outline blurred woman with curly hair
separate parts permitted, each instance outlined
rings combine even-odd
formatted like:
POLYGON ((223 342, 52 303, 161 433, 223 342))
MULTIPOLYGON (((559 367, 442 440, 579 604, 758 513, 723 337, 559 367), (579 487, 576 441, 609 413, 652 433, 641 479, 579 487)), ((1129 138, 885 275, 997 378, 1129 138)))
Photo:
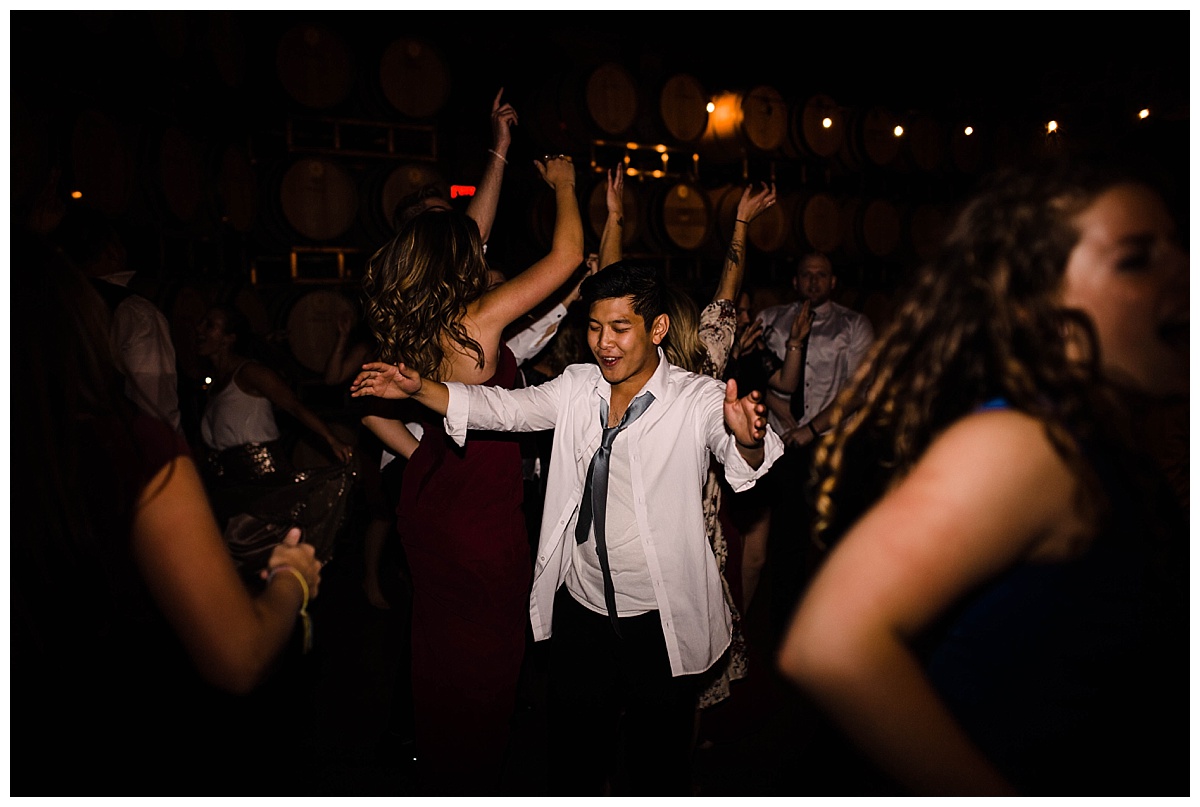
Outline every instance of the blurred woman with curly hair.
POLYGON ((837 420, 817 453, 818 519, 813 534, 831 550, 800 603, 778 657, 782 671, 810 694, 854 744, 897 786, 914 794, 1162 795, 1188 793, 1188 535, 1185 515, 1138 438, 1137 416, 1154 397, 1186 394, 1188 382, 1188 262, 1163 194, 1138 172, 1112 163, 1074 159, 998 174, 962 209, 937 258, 917 276, 846 394, 865 403, 837 420))
MULTIPOLYGON (((430 793, 495 794, 498 786, 525 647, 532 569, 522 504, 523 482, 519 443, 507 435, 474 435, 461 450, 446 436, 442 420, 424 413, 423 434, 405 469, 396 522, 412 577, 412 679, 416 752, 430 793)), ((554 189, 557 206, 553 242, 547 255, 510 280, 491 288, 479 228, 471 218, 454 210, 430 209, 412 218, 369 262, 364 280, 367 318, 377 342, 377 361, 406 365, 435 380, 512 387, 517 377, 517 362, 502 341, 502 330, 566 284, 583 259, 583 237, 572 162, 561 156, 535 162, 542 177, 554 189)))

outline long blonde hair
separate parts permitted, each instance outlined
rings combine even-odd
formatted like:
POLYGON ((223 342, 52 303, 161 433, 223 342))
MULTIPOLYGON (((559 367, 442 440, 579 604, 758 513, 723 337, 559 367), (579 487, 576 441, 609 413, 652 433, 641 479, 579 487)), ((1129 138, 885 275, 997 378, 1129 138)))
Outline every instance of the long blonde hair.
POLYGON ((666 357, 671 363, 695 373, 702 373, 707 351, 699 336, 700 318, 700 310, 694 299, 684 290, 672 283, 664 284, 666 309, 669 317, 669 330, 662 344, 666 357))
POLYGON ((402 362, 426 377, 437 380, 448 377, 450 360, 445 347, 453 342, 475 355, 479 368, 486 362, 483 348, 468 333, 462 324, 468 305, 481 297, 488 287, 487 268, 478 227, 473 220, 458 211, 433 209, 413 217, 394 237, 370 258, 363 281, 365 315, 378 344, 380 360, 394 364, 402 362))

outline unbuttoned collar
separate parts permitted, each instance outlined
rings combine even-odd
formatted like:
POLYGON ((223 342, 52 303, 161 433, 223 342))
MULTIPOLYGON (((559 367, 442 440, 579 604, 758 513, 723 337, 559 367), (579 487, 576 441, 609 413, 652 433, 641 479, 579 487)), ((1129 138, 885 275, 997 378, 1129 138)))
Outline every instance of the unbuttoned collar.
MULTIPOLYGON (((661 346, 656 346, 658 363, 655 371, 634 397, 638 397, 646 391, 652 392, 656 400, 664 400, 667 387, 667 377, 669 370, 669 362, 661 346)), ((598 374, 594 393, 607 402, 611 402, 611 386, 602 374, 598 374)))

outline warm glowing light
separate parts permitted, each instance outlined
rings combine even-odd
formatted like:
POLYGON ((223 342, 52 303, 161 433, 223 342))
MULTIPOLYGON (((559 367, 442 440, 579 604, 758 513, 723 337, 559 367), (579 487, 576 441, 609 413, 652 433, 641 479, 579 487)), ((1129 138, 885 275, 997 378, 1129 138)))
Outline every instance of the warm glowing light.
POLYGON ((706 108, 707 112, 712 113, 715 108, 715 103, 711 101, 707 103, 706 108))
POLYGON ((627 150, 637 151, 639 147, 639 144, 635 142, 628 142, 625 146, 627 150))
POLYGON ((208 385, 212 384, 213 380, 211 376, 207 376, 204 378, 204 382, 207 386, 208 385))
POLYGON ((450 185, 450 191, 451 199, 463 197, 473 197, 476 190, 476 186, 456 185, 450 185))
POLYGON ((655 170, 650 172, 652 177, 658 178, 662 178, 666 173, 661 170, 655 170))
POLYGON ((896 125, 893 130, 894 136, 898 138, 904 136, 904 128, 900 125, 896 125))
POLYGON ((973 126, 966 126, 963 131, 965 136, 969 136, 973 135, 974 131, 973 126))
POLYGON ((70 198, 75 199, 82 199, 83 193, 77 190, 70 193, 70 198))
POLYGON ((1054 120, 1050 120, 1046 125, 1046 132, 1051 133, 1056 132, 1058 128, 1058 123, 1054 120))
POLYGON ((655 146, 654 149, 658 152, 666 157, 666 153, 668 150, 668 146, 660 144, 655 146))
POLYGON ((629 154, 625 154, 623 158, 623 162, 627 165, 629 165, 631 161, 631 157, 629 154))
POLYGON ((635 168, 631 167, 627 167, 625 173, 629 176, 633 177, 639 175, 640 172, 635 168))
POLYGON ((1138 115, 1139 119, 1145 119, 1150 116, 1150 111, 1148 108, 1144 108, 1139 111, 1138 115))
POLYGON ((833 123, 832 119, 828 117, 824 117, 821 123, 823 128, 828 129, 832 127, 833 123))

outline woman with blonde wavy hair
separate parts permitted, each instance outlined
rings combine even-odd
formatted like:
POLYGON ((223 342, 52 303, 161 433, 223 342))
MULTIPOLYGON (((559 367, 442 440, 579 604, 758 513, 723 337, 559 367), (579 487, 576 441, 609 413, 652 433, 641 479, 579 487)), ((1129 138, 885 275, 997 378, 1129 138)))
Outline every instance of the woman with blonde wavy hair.
POLYGON ((1188 525, 1169 487, 1137 438, 1137 414, 1148 400, 1188 392, 1188 262, 1163 195, 1139 171, 1105 162, 1069 159, 998 174, 964 207, 935 261, 918 275, 847 392, 865 403, 837 421, 818 453, 818 539, 833 547, 802 599, 778 656, 782 671, 811 695, 844 733, 897 787, 916 794, 1130 795, 1185 794, 1188 790, 1188 525))
MULTIPOLYGON (((429 795, 452 793, 494 795, 498 789, 524 652, 532 569, 522 504, 523 486, 520 447, 510 436, 473 435, 461 450, 446 436, 442 420, 423 412, 423 434, 404 471, 396 524, 409 565, 412 588, 412 682, 417 756, 429 795)), ((510 280, 489 289, 488 268, 478 227, 472 219, 454 210, 430 209, 414 217, 370 260, 364 280, 366 315, 377 341, 378 361, 409 366, 434 380, 513 387, 517 376, 517 362, 502 341, 502 330, 563 286, 583 261, 583 237, 572 162, 562 155, 534 162, 544 180, 554 189, 557 205, 555 229, 550 253, 510 280)))

